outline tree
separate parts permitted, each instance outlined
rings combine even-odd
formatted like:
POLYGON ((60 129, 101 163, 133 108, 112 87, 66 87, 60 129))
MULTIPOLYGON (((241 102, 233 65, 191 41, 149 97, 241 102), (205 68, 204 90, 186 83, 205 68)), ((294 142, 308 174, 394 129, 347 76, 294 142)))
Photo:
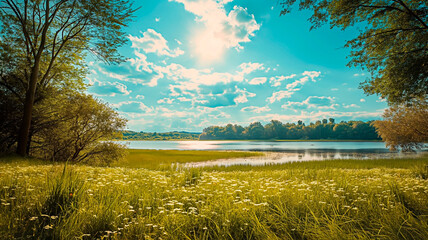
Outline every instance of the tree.
POLYGON ((428 90, 428 6, 426 1, 414 0, 387 0, 381 1, 367 0, 283 0, 282 4, 283 8, 281 14, 287 14, 293 5, 298 1, 300 10, 310 10, 314 12, 309 20, 312 24, 311 29, 317 28, 324 24, 328 24, 331 28, 337 27, 343 30, 356 25, 363 24, 367 26, 360 33, 358 37, 347 42, 346 46, 352 49, 350 61, 347 66, 360 66, 371 73, 371 77, 361 84, 361 88, 368 94, 379 94, 390 103, 403 103, 419 97, 426 97, 428 90))
POLYGON ((50 1, 0 0, 0 14, 1 24, 0 28, 1 46, 1 54, 6 55, 15 60, 16 64, 25 63, 22 72, 25 88, 25 96, 23 100, 23 114, 19 131, 17 153, 21 155, 27 155, 29 137, 37 88, 46 84, 55 74, 55 70, 63 60, 72 59, 83 61, 84 56, 81 52, 91 52, 101 59, 108 63, 117 63, 123 60, 116 49, 124 43, 126 39, 122 29, 130 19, 132 14, 135 10, 130 2, 126 0, 56 0, 50 1))
POLYGON ((417 101, 410 105, 400 105, 391 107, 384 112, 384 120, 378 120, 373 123, 378 133, 389 148, 392 150, 400 149, 404 151, 411 151, 422 147, 428 140, 428 103, 426 100, 417 101))
POLYGON ((104 163, 108 163, 115 160, 123 154, 122 147, 114 143, 101 140, 106 140, 114 138, 119 131, 125 127, 126 120, 121 118, 116 112, 107 105, 89 95, 75 93, 70 96, 60 94, 54 98, 49 98, 39 105, 38 110, 43 112, 43 121, 49 125, 34 133, 33 139, 34 143, 31 148, 32 155, 47 159, 54 161, 65 161, 80 162, 90 160, 104 163))
POLYGON ((263 125, 259 122, 252 122, 245 130, 245 135, 250 139, 263 139, 265 134, 263 125))

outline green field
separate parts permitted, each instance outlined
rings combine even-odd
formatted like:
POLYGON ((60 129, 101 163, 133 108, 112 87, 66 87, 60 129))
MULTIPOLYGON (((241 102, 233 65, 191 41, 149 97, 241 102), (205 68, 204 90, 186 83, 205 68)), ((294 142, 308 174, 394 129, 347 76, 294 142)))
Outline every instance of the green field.
POLYGON ((172 168, 162 168, 163 164, 168 165, 175 161, 201 161, 248 153, 227 152, 173 151, 131 151, 127 160, 117 163, 118 167, 97 167, 82 165, 68 165, 64 172, 64 165, 14 158, 0 159, 0 239, 200 239, 428 239, 428 155, 418 159, 366 160, 340 160, 294 163, 253 167, 248 166, 216 167, 198 169, 172 168), (149 164, 149 169, 137 167, 149 164))
POLYGON ((263 156, 265 154, 258 152, 249 152, 227 151, 202 151, 190 150, 186 151, 176 150, 144 150, 130 149, 127 157, 123 160, 113 164, 113 166, 118 167, 141 168, 145 168, 155 170, 170 168, 174 164, 178 163, 180 164, 190 162, 199 162, 215 160, 220 159, 239 158, 259 156, 263 156))

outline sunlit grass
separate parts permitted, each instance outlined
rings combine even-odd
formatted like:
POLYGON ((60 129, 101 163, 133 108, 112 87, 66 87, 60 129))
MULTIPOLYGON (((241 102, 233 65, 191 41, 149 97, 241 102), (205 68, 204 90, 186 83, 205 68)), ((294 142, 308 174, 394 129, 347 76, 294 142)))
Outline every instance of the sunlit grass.
POLYGON ((261 156, 265 154, 257 152, 219 151, 197 151, 191 150, 187 151, 173 150, 152 150, 130 149, 127 158, 112 165, 114 166, 126 167, 133 168, 144 168, 156 170, 161 169, 170 168, 172 164, 180 163, 193 162, 199 162, 215 160, 219 159, 242 158, 246 157, 261 156))
POLYGON ((27 161, 0 162, 0 239, 192 239, 425 239, 428 234, 428 186, 427 173, 428 156, 418 159, 364 160, 342 160, 307 162, 256 167, 240 166, 225 168, 179 168, 160 171, 138 168, 114 167, 95 167, 80 165, 68 165, 64 172, 64 165, 38 164, 33 165, 27 161))
POLYGON ((386 169, 402 169, 425 168, 428 164, 428 154, 423 157, 417 158, 407 158, 385 159, 372 159, 368 160, 354 159, 328 160, 316 161, 299 161, 277 164, 267 164, 258 166, 244 165, 218 166, 203 167, 204 171, 254 171, 281 170, 308 169, 316 170, 333 169, 371 169, 375 168, 386 169))

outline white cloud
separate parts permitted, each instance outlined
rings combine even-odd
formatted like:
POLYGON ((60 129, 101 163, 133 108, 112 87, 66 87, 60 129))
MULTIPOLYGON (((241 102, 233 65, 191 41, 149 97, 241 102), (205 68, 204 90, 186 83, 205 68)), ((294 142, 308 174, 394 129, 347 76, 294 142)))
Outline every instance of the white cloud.
MULTIPOLYGON (((321 72, 313 71, 306 71, 302 73, 303 77, 291 83, 286 85, 287 90, 283 90, 276 92, 274 92, 272 96, 267 99, 270 103, 274 103, 274 102, 282 100, 284 98, 289 98, 296 92, 300 90, 301 89, 296 87, 302 86, 307 82, 310 80, 314 82, 316 82, 315 78, 319 76, 320 76, 321 72)), ((292 75, 287 78, 291 78, 295 76, 292 75)))
POLYGON ((144 99, 145 98, 144 95, 138 95, 134 98, 139 99, 144 99))
POLYGON ((90 83, 91 85, 89 88, 90 92, 94 93, 95 95, 102 96, 116 96, 116 94, 129 95, 132 91, 128 90, 126 85, 123 84, 118 82, 101 82, 94 78, 89 78, 90 83))
POLYGON ((135 70, 138 72, 145 74, 144 78, 134 78, 126 80, 134 83, 139 84, 147 85, 151 87, 153 87, 157 85, 157 81, 165 76, 159 71, 159 67, 150 62, 147 61, 147 56, 137 51, 133 51, 137 58, 130 58, 128 61, 130 62, 131 66, 135 66, 135 70))
POLYGON ((259 85, 264 84, 267 80, 267 78, 265 77, 256 77, 249 81, 249 84, 254 85, 259 85))
POLYGON ((138 113, 149 113, 153 111, 153 108, 151 108, 145 105, 144 103, 136 101, 123 101, 125 102, 121 102, 114 104, 111 105, 116 108, 117 108, 117 110, 121 112, 138 113))
POLYGON ((185 53, 179 48, 172 50, 168 47, 167 42, 163 36, 159 33, 152 29, 148 29, 146 32, 142 32, 143 37, 139 37, 130 35, 128 37, 132 43, 131 47, 137 49, 142 50, 146 53, 154 53, 160 56, 176 57, 185 53))
POLYGON ((359 108, 361 107, 355 104, 351 104, 349 105, 343 104, 343 107, 347 109, 350 108, 359 108))
POLYGON ((271 97, 270 97, 266 100, 270 102, 270 103, 274 103, 274 102, 282 100, 284 98, 290 98, 294 92, 292 91, 277 91, 279 92, 274 92, 271 97))
POLYGON ((218 60, 220 59, 226 49, 232 48, 241 49, 243 48, 241 44, 250 41, 250 37, 254 36, 255 31, 259 30, 260 26, 256 21, 254 15, 248 13, 247 9, 239 6, 234 6, 230 12, 227 12, 224 5, 231 1, 205 0, 169 0, 183 4, 186 11, 190 12, 196 16, 196 21, 203 23, 205 28, 196 33, 193 40, 195 52, 201 61, 208 62, 218 60))
POLYGON ((243 112, 253 112, 255 113, 268 112, 272 110, 267 106, 262 107, 252 106, 247 106, 249 107, 245 107, 240 110, 243 112))
POLYGON ((336 88, 333 88, 329 90, 333 91, 338 91, 340 89, 336 88))
POLYGON ((306 71, 302 73, 302 75, 310 77, 313 82, 315 82, 315 78, 320 76, 321 72, 317 71, 306 71))
POLYGON ((366 102, 366 100, 364 99, 360 99, 360 102, 366 102))
POLYGON ((281 85, 281 82, 285 80, 294 78, 297 75, 295 74, 291 74, 293 75, 285 76, 277 76, 271 77, 269 82, 271 83, 273 87, 276 87, 281 85))
POLYGON ((242 71, 238 73, 243 74, 249 74, 255 71, 259 70, 263 70, 265 69, 264 64, 259 63, 255 63, 249 62, 247 63, 243 63, 239 65, 239 67, 242 71))
POLYGON ((377 101, 376 99, 376 102, 386 102, 386 99, 381 97, 379 97, 377 101))
POLYGON ((236 91, 234 92, 239 96, 234 99, 235 104, 248 102, 248 98, 250 97, 254 97, 257 95, 254 93, 249 92, 244 88, 243 90, 238 88, 239 87, 235 87, 236 91))
POLYGON ((307 99, 301 102, 290 102, 290 101, 283 105, 282 104, 282 108, 287 109, 291 109, 295 111, 311 108, 324 109, 334 109, 339 105, 334 103, 335 101, 333 97, 329 97, 323 96, 320 97, 316 96, 309 96, 307 99))
POLYGON ((175 99, 166 98, 164 98, 157 101, 158 105, 159 104, 163 103, 172 104, 174 100, 175 99))
POLYGON ((160 18, 155 18, 155 21, 158 22, 160 21, 160 18))
POLYGON ((191 86, 193 90, 197 90, 199 85, 215 85, 221 83, 242 82, 244 78, 242 75, 229 73, 225 72, 214 72, 210 69, 203 69, 187 68, 179 64, 174 63, 160 69, 161 71, 171 79, 177 82, 180 82, 180 85, 186 85, 191 86))

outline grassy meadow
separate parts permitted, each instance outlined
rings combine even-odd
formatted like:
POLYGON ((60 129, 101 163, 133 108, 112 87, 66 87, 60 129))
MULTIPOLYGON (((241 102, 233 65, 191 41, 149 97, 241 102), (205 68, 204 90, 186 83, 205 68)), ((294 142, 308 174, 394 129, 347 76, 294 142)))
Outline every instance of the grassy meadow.
POLYGON ((152 150, 134 149, 130 149, 126 158, 111 165, 114 167, 143 168, 154 170, 165 169, 171 168, 172 165, 177 164, 181 164, 191 162, 197 162, 210 161, 219 159, 242 158, 259 156, 263 156, 265 154, 258 152, 249 152, 227 151, 206 151, 188 150, 184 151, 180 150, 152 150))
POLYGON ((192 161, 201 161, 218 157, 245 154, 250 153, 183 151, 131 151, 127 160, 117 163, 117 167, 103 167, 57 164, 14 158, 0 159, 0 239, 246 239, 428 239, 428 156, 417 159, 353 160, 338 160, 292 163, 254 167, 245 166, 193 168, 192 169, 163 167, 183 158, 192 161))

